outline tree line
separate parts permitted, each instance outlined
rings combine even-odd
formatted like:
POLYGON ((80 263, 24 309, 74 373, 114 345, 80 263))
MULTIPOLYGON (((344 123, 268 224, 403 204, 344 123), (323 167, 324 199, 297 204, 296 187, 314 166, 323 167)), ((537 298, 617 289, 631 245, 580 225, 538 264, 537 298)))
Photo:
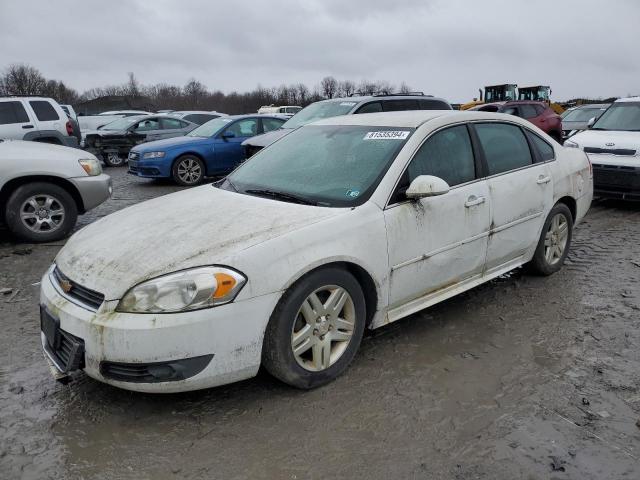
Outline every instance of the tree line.
POLYGON ((132 71, 128 75, 126 83, 93 88, 81 93, 70 87, 61 81, 46 79, 38 69, 26 64, 12 64, 0 75, 0 95, 34 95, 50 97, 62 104, 78 105, 82 102, 105 96, 123 96, 131 99, 144 98, 158 109, 185 110, 214 110, 231 114, 254 112, 262 105, 294 105, 305 106, 318 100, 362 94, 367 95, 378 93, 406 93, 412 90, 404 82, 397 87, 386 81, 375 81, 363 80, 359 82, 348 80, 338 80, 332 76, 326 76, 316 85, 310 88, 303 83, 283 84, 278 87, 266 88, 259 85, 252 91, 225 93, 219 90, 210 91, 204 84, 193 78, 183 86, 160 83, 152 85, 141 85, 132 71))

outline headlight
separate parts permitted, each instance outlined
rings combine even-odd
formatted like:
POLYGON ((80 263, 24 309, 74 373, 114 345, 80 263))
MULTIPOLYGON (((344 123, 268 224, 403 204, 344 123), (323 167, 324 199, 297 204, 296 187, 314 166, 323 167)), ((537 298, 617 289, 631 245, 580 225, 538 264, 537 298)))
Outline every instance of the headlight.
POLYGON ((78 162, 89 176, 94 176, 102 174, 102 168, 100 162, 96 159, 79 159, 78 162))
POLYGON ((568 140, 566 140, 563 145, 566 147, 573 148, 579 148, 579 145, 575 142, 568 140))
POLYGON ((117 312, 142 313, 167 313, 196 310, 215 306, 231 302, 243 287, 247 279, 237 271, 222 267, 199 267, 162 276, 139 284, 129 290, 120 301, 116 308, 117 312))
POLYGON ((165 156, 165 152, 163 151, 155 151, 151 152, 147 152, 143 154, 143 158, 146 159, 157 158, 161 158, 165 156))

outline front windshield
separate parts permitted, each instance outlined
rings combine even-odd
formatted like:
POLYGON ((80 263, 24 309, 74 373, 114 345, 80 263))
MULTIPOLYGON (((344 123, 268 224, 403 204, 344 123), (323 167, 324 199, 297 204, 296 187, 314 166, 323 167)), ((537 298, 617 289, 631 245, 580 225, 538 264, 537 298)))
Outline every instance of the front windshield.
POLYGON ((358 103, 354 101, 342 100, 338 101, 323 101, 314 103, 301 110, 282 125, 281 128, 286 129, 294 129, 317 120, 347 114, 358 103))
POLYGON ((295 197, 317 205, 335 207, 347 207, 361 204, 368 199, 413 130, 407 128, 360 126, 314 126, 299 129, 260 151, 228 177, 222 187, 236 190, 241 193, 256 194, 274 192, 295 197))
POLYGON ((619 102, 611 105, 594 124, 592 129, 597 130, 634 131, 640 131, 640 102, 619 102))
POLYGON ((600 116, 604 112, 605 108, 582 108, 580 109, 576 109, 569 112, 567 114, 563 119, 564 121, 577 122, 588 122, 591 118, 600 116))
POLYGON ((109 123, 105 125, 100 128, 102 130, 125 130, 129 128, 129 127, 140 119, 137 117, 125 117, 127 118, 122 118, 109 123))
POLYGON ((229 123, 233 121, 231 118, 215 118, 205 123, 188 133, 186 136, 195 137, 200 137, 207 138, 212 136, 221 129, 229 123))

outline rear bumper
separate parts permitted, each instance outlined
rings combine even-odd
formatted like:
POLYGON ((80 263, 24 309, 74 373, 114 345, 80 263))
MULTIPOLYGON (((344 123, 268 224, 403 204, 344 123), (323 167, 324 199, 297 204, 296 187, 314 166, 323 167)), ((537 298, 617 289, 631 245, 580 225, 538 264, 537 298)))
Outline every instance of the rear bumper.
POLYGON ((81 177, 71 178, 70 180, 76 187, 82 198, 84 209, 85 212, 91 210, 110 198, 112 191, 112 181, 110 176, 105 174, 101 174, 96 176, 81 177))

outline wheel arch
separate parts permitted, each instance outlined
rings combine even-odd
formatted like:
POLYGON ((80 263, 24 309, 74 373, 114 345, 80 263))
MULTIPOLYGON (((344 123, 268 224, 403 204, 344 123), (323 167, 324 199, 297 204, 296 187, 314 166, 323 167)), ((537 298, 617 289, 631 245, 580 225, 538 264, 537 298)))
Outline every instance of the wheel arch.
POLYGON ((303 278, 318 271, 328 268, 337 267, 345 270, 352 274, 361 286, 365 300, 366 312, 366 327, 370 327, 378 308, 381 295, 379 286, 375 281, 367 269, 355 261, 344 259, 335 259, 327 262, 312 266, 298 273, 288 281, 283 290, 286 290, 303 278))
POLYGON ((575 199, 573 197, 569 196, 564 196, 559 199, 556 203, 557 204, 562 204, 566 205, 569 209, 572 215, 572 218, 574 224, 576 220, 577 210, 577 203, 575 199))
POLYGON ((207 169, 207 164, 202 154, 199 153, 191 150, 188 151, 185 151, 180 153, 176 155, 175 156, 171 164, 171 171, 173 171, 173 167, 174 167, 177 161, 186 156, 193 156, 199 159, 203 164, 205 168, 205 173, 207 169))
POLYGON ((0 204, 6 204, 12 192, 16 190, 20 186, 31 183, 42 182, 51 183, 61 187, 71 195, 75 202, 79 213, 85 213, 84 203, 80 194, 76 187, 67 179, 51 175, 31 175, 14 178, 6 182, 0 189, 0 204))

